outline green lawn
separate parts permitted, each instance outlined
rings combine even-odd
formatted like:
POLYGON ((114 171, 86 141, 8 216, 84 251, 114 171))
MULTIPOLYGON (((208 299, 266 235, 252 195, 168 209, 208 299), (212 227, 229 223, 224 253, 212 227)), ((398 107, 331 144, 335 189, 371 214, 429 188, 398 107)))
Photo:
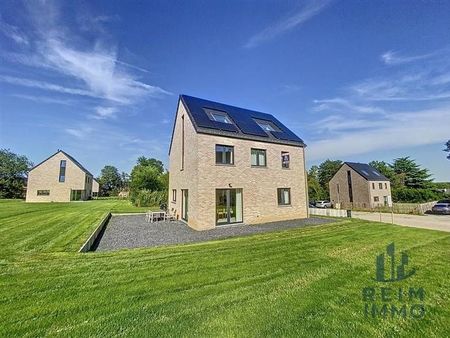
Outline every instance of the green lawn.
MULTIPOLYGON (((273 336, 304 336, 308 337, 335 336, 387 336, 446 337, 450 336, 450 233, 403 227, 357 220, 345 221, 319 226, 197 244, 102 253, 81 254, 76 252, 107 211, 140 211, 123 201, 101 200, 82 203, 60 204, 27 204, 15 201, 0 201, 0 336, 159 336, 235 336, 250 337, 273 336), (422 287, 425 291, 425 316, 421 318, 365 318, 362 288, 369 287, 422 287), (415 275, 401 282, 389 283, 375 282, 375 258, 391 242, 395 242, 398 251, 407 250, 411 266, 418 270, 415 275)), ((410 306, 418 300, 405 303, 410 306)))

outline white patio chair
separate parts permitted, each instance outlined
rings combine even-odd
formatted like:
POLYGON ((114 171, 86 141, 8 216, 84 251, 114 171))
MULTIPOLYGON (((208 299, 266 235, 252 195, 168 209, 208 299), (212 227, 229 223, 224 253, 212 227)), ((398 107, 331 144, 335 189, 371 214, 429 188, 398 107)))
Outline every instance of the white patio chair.
POLYGON ((147 211, 146 214, 146 222, 153 222, 153 212, 151 211, 147 211))

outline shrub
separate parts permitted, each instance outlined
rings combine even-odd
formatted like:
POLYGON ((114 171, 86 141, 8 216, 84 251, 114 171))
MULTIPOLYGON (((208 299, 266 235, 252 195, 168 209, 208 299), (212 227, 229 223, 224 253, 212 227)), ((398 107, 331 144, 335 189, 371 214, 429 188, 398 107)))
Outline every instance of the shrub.
POLYGON ((443 194, 432 189, 424 189, 402 188, 394 188, 392 191, 392 197, 394 202, 403 202, 418 203, 434 201, 443 198, 443 194))
POLYGON ((166 190, 162 191, 151 191, 146 189, 142 189, 144 190, 133 191, 130 196, 131 202, 136 206, 141 207, 160 206, 167 203, 168 196, 168 192, 166 190))

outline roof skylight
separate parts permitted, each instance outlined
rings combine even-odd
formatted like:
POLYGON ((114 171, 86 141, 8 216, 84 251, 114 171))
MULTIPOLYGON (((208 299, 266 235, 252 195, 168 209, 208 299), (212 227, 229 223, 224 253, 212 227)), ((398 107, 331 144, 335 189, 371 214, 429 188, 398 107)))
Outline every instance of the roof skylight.
POLYGON ((216 110, 207 108, 204 108, 205 111, 210 119, 211 120, 222 123, 231 124, 232 124, 232 122, 227 113, 223 111, 216 110))

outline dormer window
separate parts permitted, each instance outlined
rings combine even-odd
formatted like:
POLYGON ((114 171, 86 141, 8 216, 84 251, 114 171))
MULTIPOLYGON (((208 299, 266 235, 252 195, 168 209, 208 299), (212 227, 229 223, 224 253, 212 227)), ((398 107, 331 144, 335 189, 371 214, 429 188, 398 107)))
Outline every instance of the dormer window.
POLYGON ((227 113, 223 111, 216 110, 207 108, 204 108, 205 111, 210 119, 210 120, 222 123, 231 124, 232 124, 232 122, 227 113))
POLYGON ((264 120, 260 120, 254 119, 256 123, 257 123, 260 128, 267 132, 279 131, 279 129, 270 121, 264 120))

